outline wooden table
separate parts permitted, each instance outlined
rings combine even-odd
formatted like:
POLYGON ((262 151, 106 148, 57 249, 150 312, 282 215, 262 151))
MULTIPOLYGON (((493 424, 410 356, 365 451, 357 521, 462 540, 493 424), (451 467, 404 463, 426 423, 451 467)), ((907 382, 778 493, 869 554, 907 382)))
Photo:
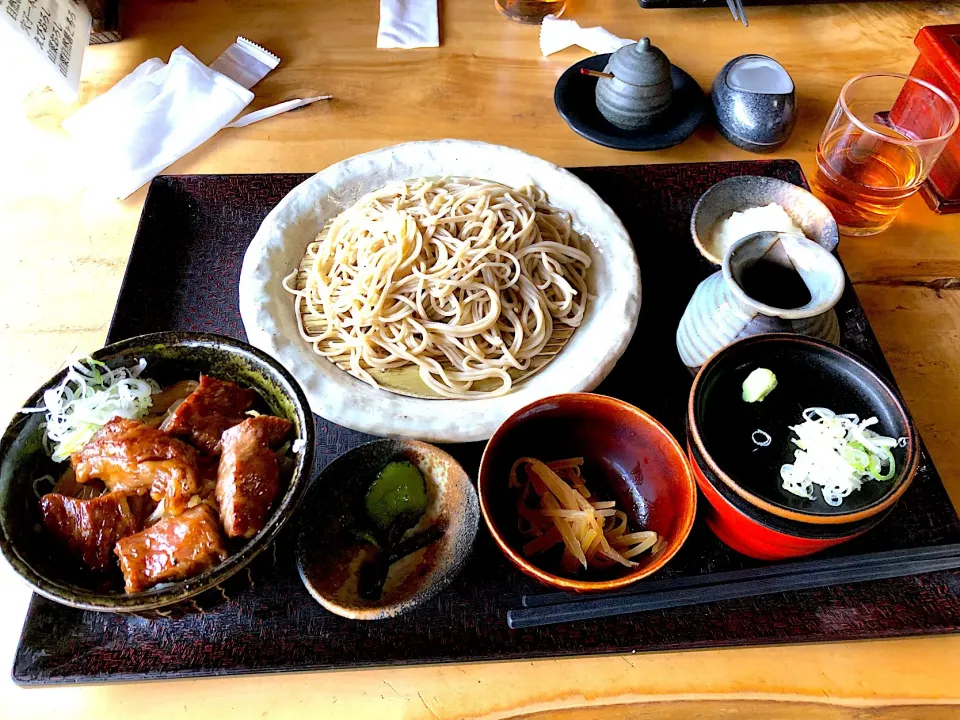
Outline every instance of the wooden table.
MULTIPOLYGON (((226 130, 169 169, 172 173, 308 172, 363 151, 413 139, 460 137, 512 145, 564 166, 750 158, 706 127, 677 148, 638 156, 595 146, 569 131, 552 106, 552 85, 564 69, 587 53, 574 48, 543 59, 538 52, 537 29, 502 20, 488 0, 443 0, 441 49, 376 51, 377 3, 325 0, 172 2, 142 0, 125 4, 124 42, 89 49, 85 60, 80 103, 101 94, 148 57, 166 57, 180 43, 209 63, 241 32, 282 56, 282 65, 256 89, 255 107, 326 91, 338 99, 239 130, 226 130)), ((525 662, 30 690, 1 681, 0 716, 171 718, 191 716, 360 718, 551 717, 667 718, 717 714, 736 703, 737 717, 949 717, 958 710, 934 705, 960 702, 960 642, 952 637, 525 662)), ((3 252, 0 264, 0 416, 9 417, 32 389, 57 370, 68 353, 96 349, 104 339, 145 194, 142 190, 120 203, 79 187, 84 174, 68 170, 69 147, 58 123, 70 112, 48 92, 36 92, 21 102, 0 105, 0 240, 3 252)), ((773 55, 793 74, 798 90, 800 125, 779 156, 797 158, 811 174, 817 137, 845 79, 866 70, 908 71, 917 55, 911 40, 922 25, 951 22, 960 6, 885 3, 749 9, 750 29, 735 24, 726 10, 641 11, 631 0, 571 0, 569 15, 585 26, 601 24, 620 36, 648 36, 706 88, 725 61, 746 51, 773 55)), ((955 503, 960 502, 960 451, 954 437, 960 416, 960 216, 937 217, 917 197, 908 202, 893 228, 877 238, 844 238, 840 252, 955 503)), ((28 594, 4 566, 0 638, 7 664, 13 651, 28 594)))

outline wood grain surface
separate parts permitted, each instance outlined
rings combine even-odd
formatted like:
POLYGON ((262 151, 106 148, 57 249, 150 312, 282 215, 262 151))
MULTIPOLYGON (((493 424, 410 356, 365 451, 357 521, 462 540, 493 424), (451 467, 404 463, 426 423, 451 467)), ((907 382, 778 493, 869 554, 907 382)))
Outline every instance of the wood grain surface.
MULTIPOLYGON (((407 140, 456 136, 508 144, 566 166, 749 158, 705 127, 681 146, 638 156, 594 146, 573 134, 552 108, 552 86, 564 69, 587 54, 575 48, 541 59, 535 29, 506 22, 487 1, 445 0, 442 4, 442 48, 413 51, 376 51, 376 2, 216 0, 197 2, 143 0, 125 5, 123 42, 90 48, 85 61, 80 103, 101 94, 146 58, 167 56, 180 43, 209 63, 241 33, 283 57, 280 67, 255 88, 254 108, 311 93, 332 92, 338 99, 239 130, 226 130, 173 166, 171 172, 310 172, 355 153, 407 140)), ((159 684, 23 690, 2 684, 0 714, 19 717, 187 717, 229 713, 237 717, 528 717, 948 717, 958 711, 934 705, 960 702, 960 637, 586 659, 195 681, 159 684)), ((104 339, 144 197, 143 189, 121 203, 97 195, 88 163, 74 154, 58 124, 71 111, 48 92, 34 92, 21 101, 0 101, 0 245, 0 351, 0 416, 8 417, 33 388, 58 369, 66 353, 95 349, 104 339)), ((726 9, 642 10, 628 0, 570 0, 568 15, 585 26, 601 24, 621 37, 647 35, 706 88, 725 61, 744 52, 768 53, 783 63, 796 80, 800 113, 798 129, 778 156, 797 158, 810 175, 817 138, 842 83, 855 73, 872 70, 908 71, 917 55, 911 40, 922 25, 956 22, 957 3, 887 3, 750 8, 750 29, 735 25, 726 9)), ((960 503, 960 451, 953 439, 960 415, 960 293, 960 216, 937 217, 913 197, 892 229, 875 238, 843 238, 841 255, 955 504, 960 503)), ((2 639, 4 656, 11 654, 26 597, 4 573, 2 639)), ((0 89, 24 87, 14 61, 0 89)))

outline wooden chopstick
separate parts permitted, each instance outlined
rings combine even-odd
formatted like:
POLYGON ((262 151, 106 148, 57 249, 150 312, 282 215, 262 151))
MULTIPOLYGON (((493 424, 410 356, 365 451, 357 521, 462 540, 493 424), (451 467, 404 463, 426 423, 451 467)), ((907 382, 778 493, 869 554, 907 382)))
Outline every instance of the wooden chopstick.
POLYGON ((902 560, 860 567, 823 569, 787 576, 777 576, 631 595, 616 595, 581 599, 555 604, 509 611, 507 615, 508 626, 513 629, 530 628, 544 625, 613 616, 631 613, 672 608, 786 592, 801 591, 834 585, 878 580, 960 568, 960 554, 950 554, 922 560, 902 560))
POLYGON ((754 568, 667 579, 647 580, 634 587, 600 596, 587 596, 563 592, 542 593, 522 596, 521 603, 524 608, 579 602, 588 599, 634 597, 663 591, 705 587, 733 582, 744 582, 821 571, 852 571, 895 562, 915 561, 919 562, 960 555, 960 543, 919 548, 901 549, 867 554, 781 563, 754 568))
POLYGON ((551 624, 598 618, 652 610, 659 610, 763 595, 806 590, 840 584, 870 581, 959 568, 960 555, 928 561, 919 571, 916 564, 910 562, 894 563, 880 567, 865 568, 851 573, 824 571, 804 575, 715 585, 620 598, 612 597, 509 611, 507 615, 508 626, 513 629, 528 628, 551 624))
POLYGON ((593 70, 586 68, 582 67, 580 70, 580 74, 593 77, 611 79, 615 77, 612 73, 605 72, 593 70))

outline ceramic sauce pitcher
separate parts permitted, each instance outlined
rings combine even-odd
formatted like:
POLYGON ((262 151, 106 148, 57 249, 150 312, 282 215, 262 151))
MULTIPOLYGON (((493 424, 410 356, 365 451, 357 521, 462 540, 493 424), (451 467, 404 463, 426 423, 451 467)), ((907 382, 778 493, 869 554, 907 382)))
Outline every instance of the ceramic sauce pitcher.
POLYGON ((729 247, 723 258, 722 269, 701 282, 685 310, 679 325, 676 338, 678 350, 685 365, 692 369, 698 368, 713 354, 734 341, 752 335, 773 332, 792 332, 811 336, 839 344, 839 326, 834 307, 843 292, 845 279, 841 265, 829 251, 800 235, 776 232, 760 232, 742 238, 729 247))

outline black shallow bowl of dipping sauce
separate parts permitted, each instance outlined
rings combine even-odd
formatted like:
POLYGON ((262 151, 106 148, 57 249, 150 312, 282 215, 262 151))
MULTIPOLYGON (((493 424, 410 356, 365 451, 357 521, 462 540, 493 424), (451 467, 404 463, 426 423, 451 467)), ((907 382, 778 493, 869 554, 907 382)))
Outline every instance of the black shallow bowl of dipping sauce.
POLYGON ((689 400, 688 421, 691 452, 712 478, 738 499, 769 518, 807 525, 844 525, 855 528, 891 509, 911 484, 919 462, 916 429, 897 391, 873 369, 845 350, 819 340, 791 334, 758 335, 736 342, 716 354, 703 366, 694 381, 689 400), (781 465, 794 462, 794 434, 789 426, 803 423, 802 411, 811 407, 826 407, 839 414, 855 413, 862 419, 876 416, 879 422, 870 429, 881 435, 906 439, 904 446, 891 448, 897 468, 890 481, 866 481, 837 507, 824 502, 818 485, 813 500, 783 490, 780 474, 781 465), (775 374, 779 384, 762 402, 748 403, 742 400, 742 383, 756 368, 767 368, 775 374), (757 429, 770 435, 771 443, 760 448, 752 436, 757 429))
MULTIPOLYGON (((45 474, 61 475, 67 463, 54 464, 41 447, 44 413, 16 414, 0 439, 0 551, 10 566, 40 594, 59 603, 86 610, 135 613, 151 617, 201 611, 224 601, 232 590, 245 588, 247 573, 236 574, 268 547, 298 507, 313 463, 314 425, 306 398, 296 381, 275 359, 241 341, 214 334, 188 332, 160 332, 117 342, 90 354, 111 368, 135 366, 141 358, 147 362, 142 377, 156 380, 162 387, 184 379, 196 379, 203 373, 257 391, 256 410, 288 419, 293 425, 291 439, 299 439, 292 474, 273 503, 266 526, 252 538, 228 541, 229 558, 205 572, 178 582, 165 583, 139 593, 126 594, 119 567, 103 573, 80 568, 77 562, 65 562, 43 525, 39 498, 34 489, 34 481, 45 474)), ((38 407, 45 391, 58 385, 66 375, 65 369, 45 383, 26 402, 23 407, 38 407)))

